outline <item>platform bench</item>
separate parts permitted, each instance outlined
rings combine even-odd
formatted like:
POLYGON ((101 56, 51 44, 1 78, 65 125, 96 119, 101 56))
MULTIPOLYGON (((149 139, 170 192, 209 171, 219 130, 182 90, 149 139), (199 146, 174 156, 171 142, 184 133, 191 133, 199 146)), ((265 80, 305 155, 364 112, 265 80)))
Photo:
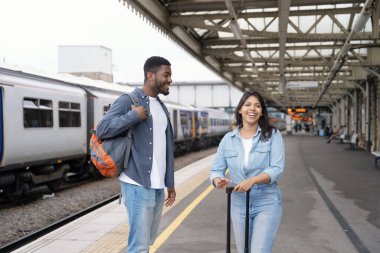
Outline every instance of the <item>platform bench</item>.
POLYGON ((353 133, 349 141, 345 141, 345 143, 349 143, 349 149, 347 150, 356 150, 358 145, 358 135, 355 133, 353 133))
POLYGON ((341 129, 344 131, 340 133, 336 138, 341 141, 339 142, 341 143, 350 143, 350 138, 348 134, 347 133, 347 128, 343 128, 345 129, 341 129))
POLYGON ((375 166, 377 166, 377 163, 380 158, 380 151, 372 151, 374 152, 370 152, 375 156, 375 166))

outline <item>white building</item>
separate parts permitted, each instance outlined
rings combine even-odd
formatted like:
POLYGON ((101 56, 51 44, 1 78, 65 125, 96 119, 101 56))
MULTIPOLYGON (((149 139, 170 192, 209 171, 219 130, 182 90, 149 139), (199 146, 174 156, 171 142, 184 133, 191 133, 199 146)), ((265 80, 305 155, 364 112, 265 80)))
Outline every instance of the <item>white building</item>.
POLYGON ((101 80, 109 82, 113 82, 112 65, 112 50, 103 46, 91 45, 82 46, 78 45, 64 45, 58 47, 58 73, 68 73, 79 76, 84 76, 93 79, 97 80, 101 80))

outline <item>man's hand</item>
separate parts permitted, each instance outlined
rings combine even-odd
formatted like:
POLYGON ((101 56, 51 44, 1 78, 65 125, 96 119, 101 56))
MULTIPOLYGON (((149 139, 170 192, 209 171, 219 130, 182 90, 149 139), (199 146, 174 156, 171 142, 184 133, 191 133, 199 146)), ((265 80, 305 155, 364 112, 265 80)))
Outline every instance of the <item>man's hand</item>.
POLYGON ((136 111, 137 112, 140 119, 142 120, 146 119, 148 115, 147 116, 147 112, 144 106, 140 106, 136 107, 135 105, 131 105, 131 109, 136 111))
POLYGON ((172 206, 175 201, 176 195, 175 189, 173 188, 167 188, 167 191, 168 195, 166 199, 165 200, 165 206, 168 207, 172 206))
POLYGON ((213 182, 216 187, 217 188, 221 189, 226 188, 226 187, 230 181, 229 179, 216 177, 216 178, 213 179, 213 182))

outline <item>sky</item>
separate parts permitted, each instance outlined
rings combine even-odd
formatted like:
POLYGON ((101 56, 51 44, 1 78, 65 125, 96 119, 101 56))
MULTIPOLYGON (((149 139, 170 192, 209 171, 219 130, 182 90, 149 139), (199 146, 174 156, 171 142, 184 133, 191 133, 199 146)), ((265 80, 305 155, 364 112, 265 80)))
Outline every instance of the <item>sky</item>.
POLYGON ((58 60, 58 45, 101 45, 112 50, 114 82, 143 82, 143 65, 146 59, 154 54, 167 58, 172 64, 172 78, 174 82, 181 81, 222 81, 220 77, 199 62, 183 49, 166 36, 158 29, 149 24, 117 0, 0 0, 0 61, 8 64, 56 73, 58 60))

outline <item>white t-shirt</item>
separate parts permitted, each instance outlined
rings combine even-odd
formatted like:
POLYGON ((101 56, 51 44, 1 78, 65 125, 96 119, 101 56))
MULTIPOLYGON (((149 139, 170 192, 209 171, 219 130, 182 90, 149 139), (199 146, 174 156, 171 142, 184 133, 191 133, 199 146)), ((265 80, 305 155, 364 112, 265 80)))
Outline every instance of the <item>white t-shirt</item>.
POLYGON ((153 158, 151 174, 151 188, 160 189, 165 188, 166 161, 166 132, 168 121, 165 113, 162 107, 157 98, 150 97, 150 113, 152 114, 153 124, 153 158))
POLYGON ((241 138, 244 149, 244 155, 245 153, 244 162, 244 168, 248 168, 249 158, 249 153, 252 148, 253 143, 252 145, 253 138, 249 139, 247 139, 241 138))
MULTIPOLYGON (((157 99, 153 97, 149 97, 150 101, 150 113, 152 117, 153 125, 153 143, 149 143, 153 146, 153 156, 151 173, 150 177, 151 181, 151 188, 156 189, 160 189, 165 188, 166 161, 166 132, 168 121, 165 113, 157 99)), ((140 185, 124 173, 120 173, 119 180, 131 184, 140 185)))

